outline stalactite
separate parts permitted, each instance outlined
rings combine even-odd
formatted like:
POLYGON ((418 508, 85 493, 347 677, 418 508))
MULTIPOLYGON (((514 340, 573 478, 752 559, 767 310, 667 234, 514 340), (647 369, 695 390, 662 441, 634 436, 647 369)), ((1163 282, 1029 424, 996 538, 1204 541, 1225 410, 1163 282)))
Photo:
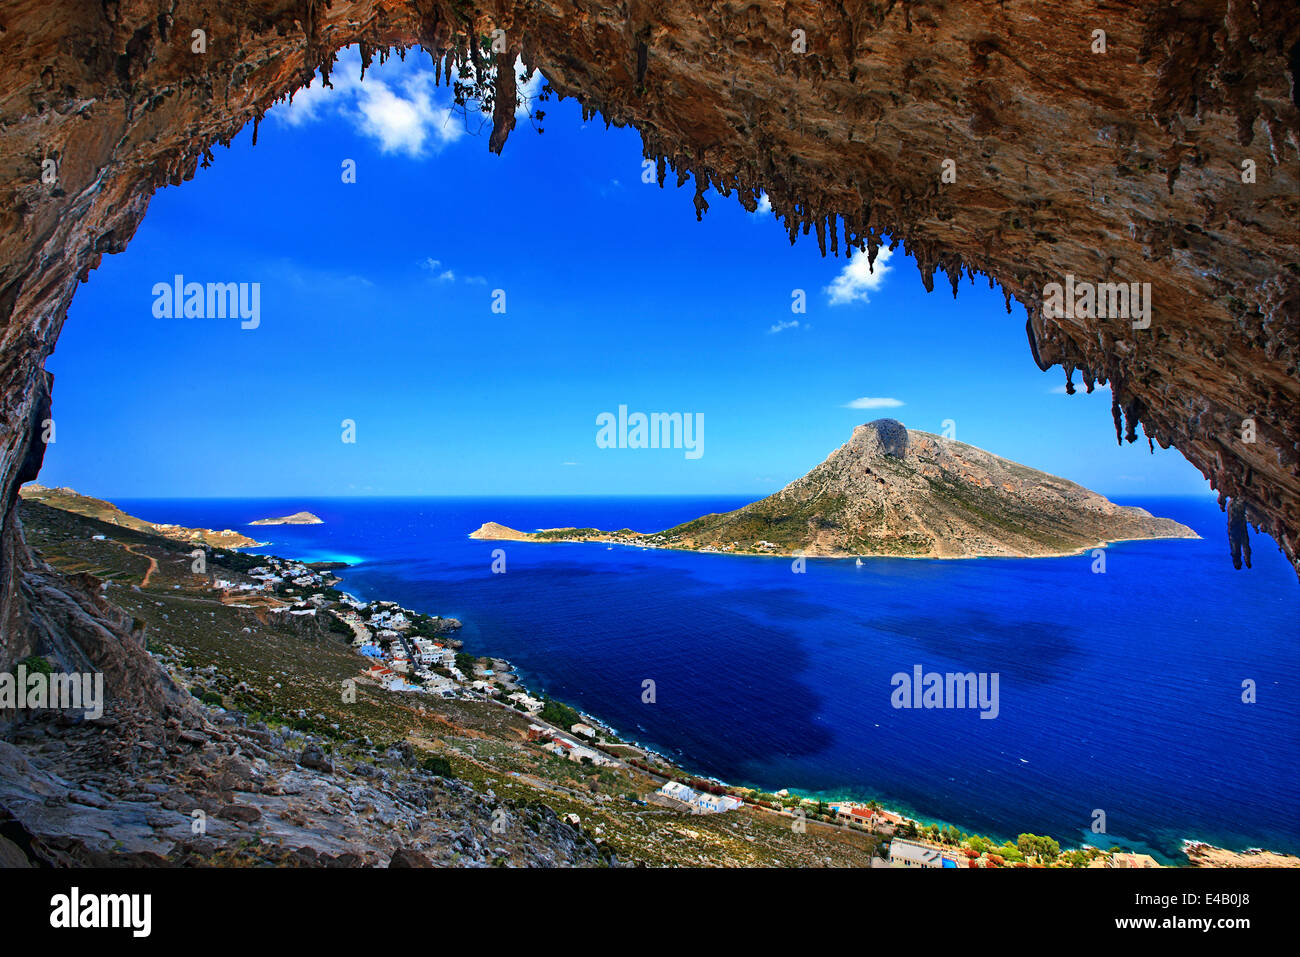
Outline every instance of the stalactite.
POLYGON ((709 205, 704 198, 704 193, 708 184, 707 177, 702 175, 697 172, 696 179, 696 189, 693 202, 696 210, 697 222, 702 220, 704 214, 709 209, 709 205))
POLYGON ((921 255, 918 254, 916 259, 918 268, 921 274, 923 285, 928 293, 932 293, 934 289, 934 278, 935 266, 932 262, 924 261, 921 255))
POLYGON ((479 42, 477 36, 471 36, 468 41, 469 55, 476 79, 482 77, 484 71, 482 62, 480 58, 479 42))
MULTIPOLYGON (((513 66, 515 57, 509 49, 498 54, 494 87, 493 127, 489 138, 489 150, 496 154, 500 153, 509 134, 516 126, 517 90, 517 80, 513 66)), ((471 44, 472 49, 477 45, 471 44)))
POLYGON ((1251 568, 1251 549, 1249 539, 1249 532, 1246 519, 1246 503, 1237 495, 1232 498, 1227 510, 1228 520, 1228 537, 1230 551, 1234 568, 1241 569, 1244 562, 1246 568, 1251 568))

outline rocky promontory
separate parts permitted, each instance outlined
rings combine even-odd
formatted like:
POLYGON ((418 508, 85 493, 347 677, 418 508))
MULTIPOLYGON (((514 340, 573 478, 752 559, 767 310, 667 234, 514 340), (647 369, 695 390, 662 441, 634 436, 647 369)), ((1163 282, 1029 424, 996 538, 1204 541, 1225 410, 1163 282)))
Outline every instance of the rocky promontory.
POLYGON ((109 502, 79 493, 68 487, 50 488, 31 482, 20 489, 21 498, 143 533, 157 534, 174 541, 196 543, 214 547, 237 549, 257 546, 261 543, 231 529, 220 530, 200 528, 190 528, 170 523, 152 523, 128 514, 109 502))

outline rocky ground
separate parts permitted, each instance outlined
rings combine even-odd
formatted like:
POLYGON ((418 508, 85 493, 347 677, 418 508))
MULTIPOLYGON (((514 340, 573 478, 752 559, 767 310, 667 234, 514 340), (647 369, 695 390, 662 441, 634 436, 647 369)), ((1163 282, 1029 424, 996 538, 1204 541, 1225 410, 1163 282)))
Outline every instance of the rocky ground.
POLYGON ((459 781, 420 770, 418 753, 408 744, 383 749, 360 742, 335 757, 324 752, 320 740, 300 732, 251 724, 241 715, 224 714, 200 729, 121 712, 106 720, 66 723, 55 718, 28 722, 0 744, 0 851, 9 859, 59 865, 128 865, 497 866, 618 865, 617 855, 598 846, 546 806, 502 801, 459 781))
MULTIPOLYGON (((127 655, 121 669, 136 686, 158 682, 150 695, 110 695, 104 718, 91 720, 61 713, 25 712, 0 732, 0 859, 15 864, 410 866, 766 866, 867 866, 879 842, 873 835, 810 822, 804 834, 776 815, 752 809, 721 815, 692 815, 644 802, 661 780, 634 768, 593 768, 555 757, 526 740, 527 717, 488 701, 445 699, 391 692, 360 678, 366 662, 316 618, 284 620, 261 609, 223 605, 204 577, 193 574, 186 545, 27 501, 22 507, 26 535, 42 559, 102 593, 149 647, 142 663, 127 655), (339 692, 346 679, 356 679, 354 700, 339 692)), ((213 560, 207 574, 238 579, 239 569, 213 560)), ((52 567, 45 577, 74 592, 52 567)), ((67 651, 38 648, 56 658, 67 651)))
POLYGON ((1185 851, 1192 866, 1215 868, 1229 867, 1256 868, 1300 868, 1300 857, 1259 849, 1238 852, 1203 844, 1193 844, 1186 845, 1185 851))

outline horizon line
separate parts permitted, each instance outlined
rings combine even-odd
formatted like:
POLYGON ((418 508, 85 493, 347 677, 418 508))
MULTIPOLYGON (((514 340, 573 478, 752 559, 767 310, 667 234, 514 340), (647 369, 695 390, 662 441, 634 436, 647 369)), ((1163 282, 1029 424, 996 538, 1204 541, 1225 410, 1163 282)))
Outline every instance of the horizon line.
MULTIPOLYGON (((171 495, 88 493, 70 489, 78 494, 109 500, 199 501, 320 500, 354 499, 361 500, 388 499, 493 499, 512 498, 583 499, 602 498, 620 499, 633 498, 684 498, 737 497, 755 494, 747 491, 592 493, 584 492, 507 492, 477 493, 465 492, 429 493, 422 492, 408 493, 323 494, 311 493, 298 495, 281 493, 224 495, 171 495)), ((1144 493, 1134 490, 1119 492, 1096 492, 1107 497, 1180 498, 1196 499, 1217 497, 1218 493, 1211 488, 1201 492, 1187 492, 1169 491, 1144 493)), ((72 488, 69 486, 44 486, 51 489, 72 488)), ((761 492, 764 497, 775 492, 761 492)))

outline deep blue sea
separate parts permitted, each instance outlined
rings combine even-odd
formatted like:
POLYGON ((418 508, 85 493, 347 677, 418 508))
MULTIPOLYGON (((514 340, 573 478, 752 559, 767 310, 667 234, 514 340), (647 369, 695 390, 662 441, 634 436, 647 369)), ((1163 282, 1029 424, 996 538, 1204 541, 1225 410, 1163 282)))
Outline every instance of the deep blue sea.
POLYGON ((1001 838, 1027 831, 1053 835, 1065 845, 1117 843, 1175 862, 1184 838, 1230 847, 1300 851, 1300 584, 1270 538, 1254 537, 1255 569, 1234 571, 1228 558, 1224 517, 1211 498, 1124 500, 1193 526, 1205 539, 1114 544, 1107 550, 1105 574, 1094 574, 1091 555, 1054 559, 808 561, 805 574, 794 574, 790 560, 667 552, 600 545, 479 542, 466 535, 489 519, 520 529, 574 525, 652 531, 746 503, 742 498, 121 500, 121 508, 152 521, 240 530, 271 543, 263 551, 301 559, 349 561, 340 587, 362 598, 388 598, 421 611, 459 617, 467 650, 509 658, 529 684, 601 718, 627 737, 670 755, 687 768, 734 783, 842 797, 875 798, 924 818, 1001 838), (999 673, 1000 714, 988 721, 975 710, 894 709, 890 676, 919 664, 927 671, 999 673), (250 520, 304 509, 318 513, 325 525, 244 528, 250 520), (1090 832, 1096 808, 1106 812, 1106 835, 1090 832), (506 573, 492 574, 492 551, 506 552, 506 573), (1241 701, 1245 679, 1255 681, 1257 702, 1241 701), (656 703, 641 701, 646 679, 655 681, 656 703))

